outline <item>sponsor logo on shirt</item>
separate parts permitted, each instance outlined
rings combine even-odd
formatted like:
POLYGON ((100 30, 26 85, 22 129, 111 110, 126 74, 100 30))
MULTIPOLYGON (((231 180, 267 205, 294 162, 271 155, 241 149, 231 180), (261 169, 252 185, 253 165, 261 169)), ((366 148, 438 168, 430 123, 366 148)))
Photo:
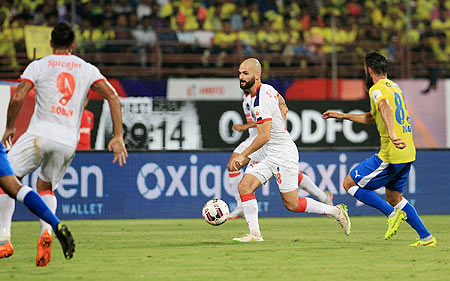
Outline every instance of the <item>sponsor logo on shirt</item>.
POLYGON ((70 62, 58 60, 57 61, 50 59, 48 62, 47 66, 50 67, 54 68, 57 67, 65 68, 69 70, 76 69, 81 69, 81 63, 70 62))

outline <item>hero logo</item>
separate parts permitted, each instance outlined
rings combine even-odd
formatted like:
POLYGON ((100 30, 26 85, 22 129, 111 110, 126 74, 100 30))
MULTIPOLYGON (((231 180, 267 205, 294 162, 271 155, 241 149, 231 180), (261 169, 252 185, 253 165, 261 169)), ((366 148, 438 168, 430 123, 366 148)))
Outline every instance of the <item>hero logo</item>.
MULTIPOLYGON (((95 165, 89 166, 81 166, 79 172, 71 166, 69 166, 63 178, 60 182, 56 191, 62 198, 67 199, 74 198, 78 193, 80 198, 89 198, 90 196, 88 188, 95 188, 95 198, 102 198, 104 195, 103 190, 103 173, 100 167, 95 165)), ((83 216, 88 215, 102 215, 104 204, 101 202, 92 202, 88 203, 66 203, 58 204, 63 215, 79 215, 83 216)), ((24 185, 31 185, 34 189, 40 172, 40 168, 30 175, 24 177, 22 181, 24 185)))

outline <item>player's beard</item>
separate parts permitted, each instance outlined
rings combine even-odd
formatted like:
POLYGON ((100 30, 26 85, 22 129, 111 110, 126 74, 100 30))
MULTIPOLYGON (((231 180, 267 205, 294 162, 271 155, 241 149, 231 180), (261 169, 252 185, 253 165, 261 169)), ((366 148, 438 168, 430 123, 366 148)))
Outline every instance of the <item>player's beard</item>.
POLYGON ((240 84, 240 88, 245 91, 248 91, 255 83, 255 77, 254 77, 248 81, 240 80, 240 82, 245 82, 245 84, 244 85, 240 84))
POLYGON ((368 92, 373 85, 374 85, 373 80, 370 74, 369 72, 368 74, 368 70, 365 74, 366 78, 366 88, 368 92))

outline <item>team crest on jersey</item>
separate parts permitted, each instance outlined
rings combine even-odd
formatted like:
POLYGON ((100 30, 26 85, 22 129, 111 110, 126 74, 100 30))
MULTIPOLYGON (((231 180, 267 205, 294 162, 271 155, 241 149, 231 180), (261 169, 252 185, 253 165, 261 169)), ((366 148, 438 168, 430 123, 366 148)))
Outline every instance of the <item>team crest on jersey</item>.
POLYGON ((248 102, 246 105, 247 110, 250 110, 250 106, 248 102))
POLYGON ((387 87, 391 87, 391 84, 388 82, 385 83, 387 87))
POLYGON ((377 101, 382 95, 381 91, 378 89, 376 91, 375 89, 372 93, 372 96, 376 104, 377 101))

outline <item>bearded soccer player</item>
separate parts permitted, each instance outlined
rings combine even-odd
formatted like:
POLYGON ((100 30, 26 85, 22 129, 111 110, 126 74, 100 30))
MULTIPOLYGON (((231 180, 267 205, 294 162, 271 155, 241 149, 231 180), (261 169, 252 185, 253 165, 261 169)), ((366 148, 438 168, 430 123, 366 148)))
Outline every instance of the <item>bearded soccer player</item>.
MULTIPOLYGON (((32 62, 27 67, 19 80, 20 82, 11 100, 8 108, 6 129, 2 139, 2 143, 12 142, 15 135, 14 123, 21 108, 24 100, 29 91, 34 87, 36 92, 36 107, 27 130, 12 147, 8 155, 9 160, 16 177, 21 178, 41 167, 36 186, 38 192, 54 214, 57 204, 54 192, 74 157, 79 135, 80 121, 84 103, 90 87, 107 100, 111 109, 111 115, 113 123, 114 136, 108 144, 108 149, 114 152, 113 164, 118 161, 120 166, 126 163, 127 151, 125 147, 122 134, 121 105, 116 92, 97 68, 71 53, 75 45, 75 33, 67 23, 58 23, 52 31, 50 44, 53 50, 53 54, 32 62)), ((13 247, 10 241, 11 234, 10 230, 12 217, 14 210, 14 200, 0 189, 0 258, 13 255, 13 247)), ((53 227, 41 219, 41 232, 38 242, 36 261, 36 266, 46 266, 51 260, 52 232, 53 227)))
MULTIPOLYGON (((231 128, 238 131, 244 131, 248 129, 249 137, 239 144, 233 152, 227 165, 230 187, 234 194, 236 201, 236 206, 233 211, 229 214, 229 218, 234 219, 243 215, 243 211, 242 204, 238 190, 238 185, 243 176, 242 167, 248 164, 250 158, 255 162, 261 161, 258 153, 255 153, 246 158, 243 164, 235 168, 231 167, 232 160, 245 150, 253 141, 257 134, 256 122, 253 118, 250 111, 252 100, 249 90, 255 83, 255 79, 251 79, 250 81, 245 81, 241 80, 241 88, 244 92, 242 107, 246 118, 247 124, 236 124, 231 128)), ((329 192, 320 190, 308 176, 300 172, 298 181, 301 188, 317 198, 322 202, 329 205, 333 205, 333 195, 329 192)), ((288 110, 284 98, 280 95, 278 95, 278 101, 283 120, 285 120, 288 110)))
POLYGON ((390 239, 397 231, 401 223, 405 220, 419 235, 418 241, 409 246, 437 246, 437 241, 426 228, 412 205, 403 196, 403 190, 406 184, 411 166, 417 156, 412 136, 411 121, 402 91, 397 84, 387 78, 388 61, 385 56, 377 52, 366 53, 365 60, 366 86, 370 96, 371 112, 360 114, 350 114, 328 111, 322 114, 324 119, 330 118, 345 119, 358 123, 376 125, 381 139, 381 148, 378 154, 366 159, 353 169, 346 177, 343 184, 348 193, 360 201, 379 210, 388 217, 388 228, 385 234, 385 239, 390 239), (374 190, 385 187, 387 202, 378 196, 374 190))
POLYGON ((335 206, 331 206, 314 200, 310 198, 298 198, 298 150, 286 129, 278 100, 279 94, 271 85, 261 83, 261 65, 257 59, 251 58, 243 61, 239 68, 239 77, 242 87, 251 81, 251 85, 247 91, 251 96, 251 113, 256 121, 257 135, 248 147, 231 161, 231 167, 236 168, 245 163, 246 159, 255 152, 260 155, 262 161, 256 162, 251 160, 238 187, 245 217, 249 227, 249 233, 242 237, 232 239, 239 242, 256 242, 263 241, 258 220, 258 204, 253 192, 261 185, 268 181, 273 176, 275 175, 284 205, 289 210, 295 212, 304 212, 329 215, 334 217, 343 228, 346 235, 350 234, 351 223, 347 213, 346 206, 342 204, 335 206))

